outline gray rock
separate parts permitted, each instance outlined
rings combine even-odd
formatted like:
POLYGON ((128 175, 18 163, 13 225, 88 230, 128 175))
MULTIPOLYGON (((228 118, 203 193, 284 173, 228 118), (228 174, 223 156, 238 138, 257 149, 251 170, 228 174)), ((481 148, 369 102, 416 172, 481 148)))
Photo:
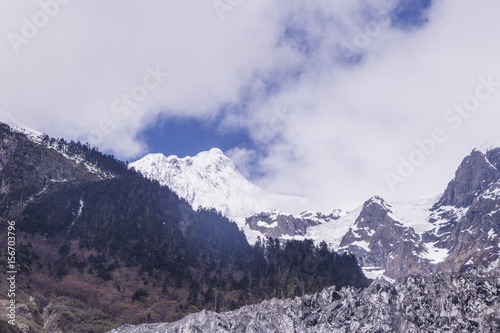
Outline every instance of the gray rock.
POLYGON ((385 271, 385 275, 391 278, 395 278, 413 273, 429 273, 431 270, 431 266, 428 260, 422 258, 420 255, 427 250, 419 236, 413 228, 407 227, 401 223, 392 215, 391 206, 385 202, 382 198, 376 196, 365 202, 359 216, 356 220, 355 224, 355 228, 351 228, 341 241, 340 247, 354 254, 362 267, 375 267, 385 271))
POLYGON ((498 148, 487 152, 483 152, 478 150, 473 150, 462 162, 455 174, 455 178, 449 183, 442 197, 433 209, 435 210, 443 206, 451 206, 461 208, 470 206, 478 193, 485 191, 490 185, 500 179, 500 173, 497 168, 500 167, 500 149, 498 148))
POLYGON ((252 230, 256 230, 269 237, 278 238, 285 236, 302 236, 306 234, 309 227, 324 223, 327 223, 338 219, 340 215, 340 211, 335 211, 328 215, 317 212, 304 212, 297 216, 276 211, 271 211, 269 212, 262 212, 246 218, 246 223, 252 230))
POLYGON ((449 250, 449 254, 445 261, 436 267, 436 271, 458 271, 471 266, 480 266, 487 267, 500 257, 500 174, 500 148, 485 151, 475 150, 464 159, 457 171, 455 177, 449 184, 443 196, 436 205, 432 208, 433 212, 431 218, 438 228, 425 234, 424 239, 429 240, 433 239, 437 242, 436 246, 449 250))
POLYGON ((487 272, 480 270, 470 270, 465 273, 442 273, 429 276, 415 275, 401 278, 392 284, 383 279, 376 279, 365 291, 347 287, 337 292, 334 287, 325 289, 320 293, 299 298, 282 300, 273 299, 257 305, 247 306, 233 312, 217 313, 204 311, 190 315, 177 322, 166 324, 148 324, 136 326, 125 325, 109 333, 143 333, 164 332, 173 333, 210 332, 243 332, 241 333, 274 332, 318 333, 326 332, 500 332, 500 275, 496 272, 487 272))

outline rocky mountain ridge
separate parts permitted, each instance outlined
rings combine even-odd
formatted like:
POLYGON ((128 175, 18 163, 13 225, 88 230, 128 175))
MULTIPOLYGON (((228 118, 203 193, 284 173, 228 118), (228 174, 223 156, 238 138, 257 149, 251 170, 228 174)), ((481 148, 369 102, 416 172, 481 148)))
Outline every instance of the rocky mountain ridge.
POLYGON ((344 249, 356 255, 361 266, 367 271, 375 272, 380 271, 389 277, 394 278, 413 273, 429 273, 429 260, 422 257, 429 251, 413 228, 404 225, 394 216, 390 205, 379 197, 373 197, 364 204, 355 224, 342 239, 339 249, 344 249))
POLYGON ((373 267, 388 276, 394 278, 411 273, 424 273, 445 271, 449 272, 458 271, 474 266, 479 267, 487 267, 500 257, 500 170, 500 148, 491 147, 487 149, 475 149, 463 160, 443 194, 435 204, 426 211, 424 216, 427 227, 416 231, 414 227, 415 221, 405 222, 392 212, 391 207, 380 198, 367 201, 353 227, 342 240, 341 247, 355 254, 366 271, 373 267), (394 244, 400 244, 400 251, 395 251, 394 244), (381 239, 376 236, 377 230, 381 230, 381 239), (377 207, 370 211, 367 207, 377 207))
POLYGON ((487 149, 476 149, 464 159, 457 171, 455 177, 449 184, 442 198, 432 209, 431 219, 437 228, 425 234, 424 237, 436 241, 436 246, 449 250, 449 255, 446 261, 441 264, 441 269, 456 270, 461 269, 460 265, 485 266, 498 259, 500 254, 500 148, 491 148, 487 149))
POLYGON ((331 213, 326 215, 319 212, 307 211, 303 212, 296 216, 279 211, 273 210, 274 211, 263 212, 255 214, 246 218, 244 223, 252 230, 257 231, 266 236, 283 240, 294 238, 296 236, 305 236, 309 228, 318 225, 331 222, 339 219, 343 213, 339 210, 335 210, 331 213))

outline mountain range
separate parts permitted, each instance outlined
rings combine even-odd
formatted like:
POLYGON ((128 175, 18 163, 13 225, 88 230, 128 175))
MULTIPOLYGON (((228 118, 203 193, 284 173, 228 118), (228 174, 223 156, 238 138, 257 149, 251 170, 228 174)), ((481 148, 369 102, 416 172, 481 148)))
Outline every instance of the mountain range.
POLYGON ((370 286, 363 290, 347 287, 339 291, 335 288, 325 289, 320 293, 284 300, 275 299, 224 313, 205 311, 190 315, 177 322, 165 324, 145 324, 137 326, 123 326, 109 333, 192 332, 206 331, 215 332, 440 332, 500 332, 500 213, 500 145, 489 145, 472 151, 461 163, 452 179, 442 194, 408 202, 389 203, 375 195, 350 213, 336 210, 329 214, 305 211, 299 214, 291 214, 276 210, 260 212, 246 217, 242 229, 251 242, 256 235, 276 237, 285 243, 297 239, 312 239, 316 242, 322 242, 339 251, 346 251, 355 255, 367 276, 377 278, 370 286))
POLYGON ((312 239, 318 244, 324 241, 333 249, 354 253, 366 274, 372 278, 381 275, 394 279, 412 273, 448 272, 459 271, 469 266, 480 266, 487 267, 499 257, 500 214, 500 148, 495 145, 473 150, 461 163, 455 175, 442 194, 408 202, 389 203, 377 195, 371 198, 357 208, 349 212, 333 209, 329 214, 307 210, 308 200, 304 198, 272 195, 252 184, 239 174, 233 163, 220 150, 215 148, 192 157, 179 158, 175 156, 166 157, 160 154, 148 155, 130 166, 148 178, 157 180, 188 201, 194 208, 198 206, 215 208, 236 222, 251 244, 259 237, 274 237, 282 241, 312 239))
MULTIPOLYGON (((389 202, 375 195, 350 212, 334 208, 327 212, 310 211, 312 202, 305 198, 268 193, 244 178, 229 158, 216 148, 185 158, 152 154, 128 165, 86 144, 52 138, 19 125, 0 123, 0 225, 5 229, 13 220, 16 225, 16 251, 18 328, 31 332, 151 332, 159 330, 197 332, 211 326, 213 332, 280 332, 292 329, 297 332, 415 332, 498 331, 499 327, 500 177, 500 149, 497 144, 475 149, 462 161, 454 177, 441 194, 408 202, 389 202), (153 322, 172 322, 137 326, 117 326, 153 322)), ((10 300, 0 295, 0 309, 6 311, 10 300)), ((5 239, 0 239, 2 258, 7 258, 5 239)), ((1 295, 7 295, 7 284, 0 283, 1 295)))

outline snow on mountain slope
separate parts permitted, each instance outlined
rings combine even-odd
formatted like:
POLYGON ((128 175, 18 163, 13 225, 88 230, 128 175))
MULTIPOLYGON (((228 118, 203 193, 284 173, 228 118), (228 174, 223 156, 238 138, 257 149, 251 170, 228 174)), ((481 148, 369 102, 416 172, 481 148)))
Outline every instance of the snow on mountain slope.
POLYGON ((243 218, 259 212, 275 209, 296 213, 306 210, 309 204, 309 200, 300 197, 279 195, 269 193, 245 179, 237 170, 231 160, 223 154, 221 150, 214 148, 207 152, 202 152, 193 157, 180 158, 176 156, 167 157, 162 154, 150 154, 139 160, 129 165, 148 178, 158 180, 162 185, 167 186, 178 195, 186 200, 196 209, 200 206, 206 208, 215 208, 226 216, 234 219, 243 218))
POLYGON ((0 122, 2 122, 10 126, 10 127, 12 131, 26 135, 30 140, 36 143, 41 143, 45 135, 42 133, 38 131, 32 129, 20 123, 14 119, 12 117, 5 114, 0 114, 0 122))
POLYGON ((304 238, 312 239, 315 243, 319 243, 324 241, 331 246, 336 250, 339 248, 341 241, 344 236, 354 225, 356 220, 361 212, 362 206, 360 206, 355 209, 341 216, 336 220, 326 224, 320 224, 316 226, 309 228, 307 233, 304 238))
POLYGON ((432 196, 413 201, 389 203, 379 197, 375 196, 356 209, 331 222, 310 227, 304 238, 311 238, 317 243, 324 241, 338 251, 348 251, 355 254, 366 275, 372 278, 382 276, 395 278, 408 271, 412 266, 416 273, 426 271, 429 265, 439 263, 447 257, 449 251, 433 247, 435 243, 423 243, 421 235, 436 226, 429 221, 431 214, 431 209, 440 196, 432 196))
POLYGON ((353 211, 331 218, 309 219, 313 216, 329 216, 313 212, 310 216, 298 213, 312 209, 309 202, 303 198, 282 196, 268 193, 249 182, 239 174, 231 161, 218 149, 200 153, 194 157, 179 158, 175 156, 167 157, 160 154, 150 155, 131 165, 146 176, 157 180, 173 189, 178 195, 184 198, 195 208, 199 206, 215 208, 236 221, 251 243, 255 243, 258 237, 270 236, 284 241, 294 239, 298 240, 311 239, 317 244, 324 241, 335 250, 347 250, 356 255, 362 267, 375 275, 383 274, 395 278, 409 272, 426 274, 440 267, 452 267, 457 270, 472 259, 471 264, 487 267, 489 263, 497 259, 500 209, 500 149, 495 148, 496 144, 489 144, 486 148, 473 150, 464 160, 443 194, 406 202, 385 202, 382 198, 375 196, 353 211), (460 244, 471 244, 466 252, 460 244))
MULTIPOLYGON (((271 194, 251 183, 239 174, 231 160, 224 155, 219 149, 215 148, 207 152, 202 152, 193 157, 178 158, 176 155, 167 157, 161 154, 150 154, 138 161, 129 165, 149 178, 158 180, 161 184, 169 187, 181 197, 187 200, 195 209, 201 206, 207 208, 214 207, 225 215, 235 220, 245 233, 250 243, 254 243, 258 236, 262 237, 269 236, 270 232, 278 233, 282 232, 280 239, 311 239, 318 243, 325 241, 335 249, 339 248, 342 239, 354 225, 361 211, 362 205, 348 213, 339 214, 338 218, 327 223, 321 221, 314 225, 310 223, 305 232, 287 233, 282 230, 274 230, 271 223, 265 228, 255 222, 252 228, 249 218, 269 211, 285 217, 304 220, 304 216, 298 214, 307 210, 310 202, 303 198, 271 194)), ((410 202, 400 202, 393 205, 394 218, 408 227, 414 228, 417 233, 422 233, 436 226, 429 222, 430 209, 440 197, 438 195, 410 202)))
POLYGON ((330 224, 337 220, 341 217, 345 215, 340 209, 335 209, 328 215, 315 211, 306 211, 302 212, 298 215, 293 215, 285 212, 274 210, 261 212, 248 217, 244 220, 236 221, 239 225, 243 224, 243 229, 250 243, 254 243, 259 235, 261 238, 270 237, 285 241, 293 239, 298 240, 304 240, 307 232, 311 227, 323 224, 330 224))
MULTIPOLYGON (((441 194, 403 202, 390 202, 392 212, 391 216, 396 220, 405 226, 414 228, 416 232, 420 234, 436 227, 429 220, 432 206, 439 200, 441 194)), ((353 227, 362 209, 362 205, 355 209, 342 215, 339 219, 328 224, 321 224, 310 228, 305 236, 318 242, 325 241, 336 249, 338 248, 343 236, 353 227)))
POLYGON ((439 194, 425 197, 420 199, 402 202, 390 202, 394 216, 398 218, 398 220, 406 226, 414 228, 417 233, 421 233, 430 230, 436 226, 429 221, 430 211, 434 204, 442 197, 442 193, 439 194))
POLYGON ((44 146, 57 152, 62 155, 67 159, 73 161, 77 164, 81 164, 90 172, 102 179, 109 179, 116 177, 112 174, 104 171, 92 163, 86 160, 84 156, 77 154, 68 154, 68 144, 58 139, 51 139, 45 134, 30 128, 18 122, 11 117, 2 114, 0 117, 0 122, 8 125, 11 131, 25 135, 30 141, 44 146))

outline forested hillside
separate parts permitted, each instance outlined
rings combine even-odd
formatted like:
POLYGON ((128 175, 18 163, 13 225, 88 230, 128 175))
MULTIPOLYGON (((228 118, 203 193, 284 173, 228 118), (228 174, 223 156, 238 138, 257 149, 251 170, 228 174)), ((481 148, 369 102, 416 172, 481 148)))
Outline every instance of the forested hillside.
POLYGON ((20 320, 36 331, 60 329, 73 332, 101 332, 120 324, 177 320, 188 313, 204 309, 221 311, 234 309, 272 297, 292 297, 318 291, 333 284, 338 288, 347 285, 363 287, 369 284, 353 256, 333 253, 324 243, 317 247, 310 241, 295 241, 282 245, 276 240, 266 238, 253 247, 248 244, 244 235, 235 224, 214 210, 193 211, 189 205, 170 190, 126 168, 126 164, 85 145, 46 138, 35 142, 3 125, 0 129, 2 148, 0 155, 2 187, 0 198, 3 229, 7 221, 14 220, 17 228, 20 301, 26 305, 26 311, 20 320))

